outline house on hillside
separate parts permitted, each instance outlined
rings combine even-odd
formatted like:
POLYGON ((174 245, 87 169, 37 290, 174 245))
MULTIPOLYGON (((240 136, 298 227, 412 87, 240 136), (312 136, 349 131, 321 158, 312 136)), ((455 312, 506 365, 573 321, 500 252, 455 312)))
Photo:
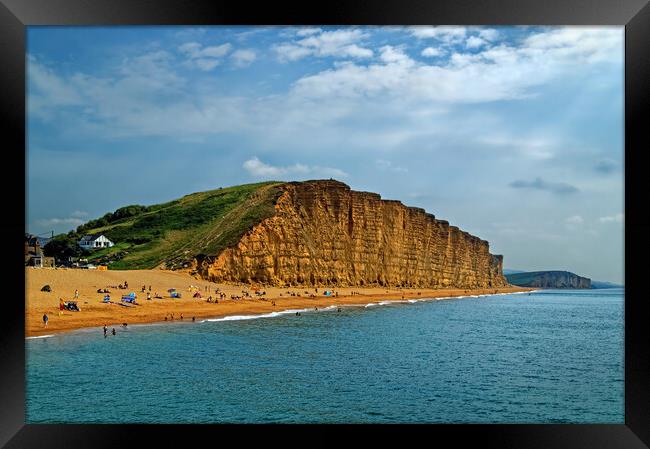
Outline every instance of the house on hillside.
POLYGON ((45 256, 42 249, 41 239, 39 237, 29 234, 25 234, 25 266, 44 267, 54 267, 54 258, 45 256))
POLYGON ((84 235, 78 243, 81 248, 88 250, 99 249, 104 248, 108 248, 114 246, 114 243, 107 238, 102 234, 84 235))
POLYGON ((38 237, 25 233, 25 245, 24 247, 25 259, 26 264, 32 255, 41 254, 42 250, 38 237))

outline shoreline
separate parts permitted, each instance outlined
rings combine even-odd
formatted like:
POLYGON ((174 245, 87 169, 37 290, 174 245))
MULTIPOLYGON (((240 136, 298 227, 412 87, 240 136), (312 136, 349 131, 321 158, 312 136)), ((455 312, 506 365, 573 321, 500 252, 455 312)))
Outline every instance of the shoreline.
MULTIPOLYGON (((215 316, 203 316, 199 317, 195 315, 196 323, 226 321, 235 321, 274 317, 292 314, 295 312, 306 313, 331 311, 338 307, 345 308, 367 308, 371 306, 381 306, 395 304, 426 302, 441 300, 484 297, 512 294, 521 294, 541 290, 539 289, 532 289, 529 291, 518 291, 478 294, 474 295, 475 290, 470 290, 462 295, 452 296, 431 297, 427 296, 423 297, 398 299, 383 299, 378 302, 350 303, 344 303, 328 305, 318 304, 322 307, 317 310, 312 309, 313 303, 307 308, 278 309, 275 307, 268 312, 263 313, 239 314, 230 314, 215 316)), ((85 327, 71 328, 41 335, 26 336, 25 339, 37 339, 53 337, 63 334, 70 333, 77 331, 86 331, 97 328, 98 330, 102 327, 89 326, 85 327)), ((132 326, 187 324, 192 324, 191 319, 168 321, 152 321, 133 322, 128 325, 132 326)), ((339 297, 339 299, 345 299, 353 297, 339 297)), ((379 298, 369 298, 367 299, 372 299, 379 300, 379 298)), ((119 327, 116 323, 113 327, 119 327)), ((443 292, 446 290, 442 289, 439 291, 443 292)), ((309 298, 313 300, 317 298, 309 298)))
POLYGON ((340 296, 325 296, 321 293, 326 289, 318 287, 318 296, 288 296, 288 291, 297 294, 317 294, 314 288, 284 288, 274 287, 262 288, 268 293, 262 298, 230 299, 230 295, 250 290, 250 286, 219 284, 198 280, 184 273, 161 270, 105 271, 31 269, 26 272, 25 338, 44 337, 76 330, 107 327, 120 329, 123 322, 130 324, 143 324, 189 322, 210 319, 215 320, 235 316, 253 316, 297 309, 307 309, 343 306, 366 306, 384 301, 391 302, 432 300, 438 298, 452 298, 528 292, 539 289, 512 286, 498 288, 476 289, 459 289, 455 288, 435 289, 360 288, 344 287, 334 289, 340 296), (119 279, 127 279, 133 289, 123 290, 110 289, 112 301, 119 302, 120 295, 133 291, 137 292, 139 305, 132 307, 120 307, 115 304, 101 304, 102 294, 95 292, 99 288, 120 283, 119 279), (58 305, 59 297, 72 301, 75 288, 80 292, 78 302, 81 312, 59 311, 58 305), (146 300, 140 289, 143 284, 153 284, 152 293, 163 291, 163 299, 146 300), (205 302, 208 295, 214 295, 217 287, 228 296, 217 304, 205 302), (182 295, 182 299, 173 299, 167 296, 167 286, 177 288, 182 295), (193 298, 186 288, 189 284, 198 286, 203 298, 193 298), (37 286, 47 284, 52 286, 52 293, 41 292, 37 286), (48 325, 44 327, 42 320, 43 313, 47 313, 49 320, 48 325), (165 321, 172 313, 176 319, 165 321))

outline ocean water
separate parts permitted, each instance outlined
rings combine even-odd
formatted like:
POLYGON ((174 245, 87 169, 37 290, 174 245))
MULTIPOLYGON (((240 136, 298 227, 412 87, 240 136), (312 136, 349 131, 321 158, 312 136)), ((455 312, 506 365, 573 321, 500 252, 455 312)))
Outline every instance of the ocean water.
POLYGON ((26 422, 31 423, 470 423, 624 423, 624 290, 618 289, 601 290, 548 290, 527 294, 503 295, 341 308, 308 312, 266 315, 256 319, 235 319, 133 326, 105 339, 100 328, 58 336, 26 340, 26 422))

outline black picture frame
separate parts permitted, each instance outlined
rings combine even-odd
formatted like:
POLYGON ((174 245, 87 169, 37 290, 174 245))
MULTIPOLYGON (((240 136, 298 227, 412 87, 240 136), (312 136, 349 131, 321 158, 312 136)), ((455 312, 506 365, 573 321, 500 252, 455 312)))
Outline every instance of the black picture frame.
MULTIPOLYGON (((2 272, 11 287, 9 297, 2 298, 0 337, 0 445, 10 448, 40 447, 75 448, 130 447, 134 442, 159 447, 182 446, 200 437, 217 444, 228 436, 243 438, 252 434, 247 427, 211 425, 25 425, 24 273, 20 241, 25 231, 25 198, 18 195, 20 182, 26 189, 25 78, 25 47, 26 25, 97 25, 342 24, 555 25, 625 25, 625 33, 625 425, 431 425, 411 426, 354 426, 352 430, 376 437, 386 443, 404 443, 402 432, 408 432, 410 438, 421 437, 428 443, 447 441, 463 446, 473 442, 481 447, 510 448, 641 448, 650 446, 650 362, 648 314, 642 281, 649 249, 650 221, 644 209, 646 192, 643 153, 650 148, 646 123, 650 101, 650 4, 644 0, 543 0, 448 0, 435 2, 426 0, 334 1, 319 4, 301 3, 295 4, 168 0, 0 0, 0 100, 4 139, 2 188, 9 203, 0 224, 5 240, 2 272)), ((280 444, 308 444, 303 435, 294 442, 295 428, 284 426, 258 426, 259 434, 269 441, 277 437, 280 444)), ((315 436, 322 445, 341 443, 341 431, 350 426, 298 426, 315 436)))

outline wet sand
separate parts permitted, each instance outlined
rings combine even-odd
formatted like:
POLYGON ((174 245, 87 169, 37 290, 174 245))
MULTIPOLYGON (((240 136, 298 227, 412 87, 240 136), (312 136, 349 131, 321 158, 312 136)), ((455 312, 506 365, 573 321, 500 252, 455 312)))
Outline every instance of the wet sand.
POLYGON ((521 292, 535 290, 530 288, 514 287, 467 290, 463 289, 359 288, 354 287, 334 288, 339 297, 322 295, 327 288, 299 288, 259 287, 266 295, 258 298, 249 285, 218 284, 193 278, 186 272, 158 270, 99 271, 95 270, 69 269, 26 268, 26 279, 25 332, 27 337, 53 334, 83 328, 108 326, 116 328, 125 322, 129 324, 163 322, 173 314, 176 322, 183 316, 183 321, 191 321, 192 317, 198 318, 215 318, 233 315, 246 315, 301 308, 325 307, 335 305, 362 305, 380 301, 521 292), (81 311, 59 311, 59 298, 74 301, 75 289, 79 291, 78 305, 81 311), (121 303, 121 296, 131 292, 136 292, 138 305, 127 307, 113 303, 121 303), (217 288, 226 294, 226 298, 216 303, 209 303, 205 300, 210 295, 215 298, 217 288), (109 288, 112 303, 103 303, 104 294, 96 291, 104 288, 109 288), (203 298, 193 298, 189 285, 197 286, 203 298), (167 291, 175 287, 182 297, 178 299, 171 298, 167 291), (253 298, 230 299, 231 295, 242 296, 242 291, 248 291, 253 298), (151 300, 146 299, 148 293, 141 293, 142 285, 151 286, 151 300), (130 288, 124 290, 113 287, 127 281, 130 288), (53 290, 49 293, 40 291, 47 283, 53 290), (49 317, 48 325, 44 326, 42 318, 45 312, 49 317), (153 299, 156 292, 164 299, 153 299), (289 296, 289 291, 302 296, 289 296))

